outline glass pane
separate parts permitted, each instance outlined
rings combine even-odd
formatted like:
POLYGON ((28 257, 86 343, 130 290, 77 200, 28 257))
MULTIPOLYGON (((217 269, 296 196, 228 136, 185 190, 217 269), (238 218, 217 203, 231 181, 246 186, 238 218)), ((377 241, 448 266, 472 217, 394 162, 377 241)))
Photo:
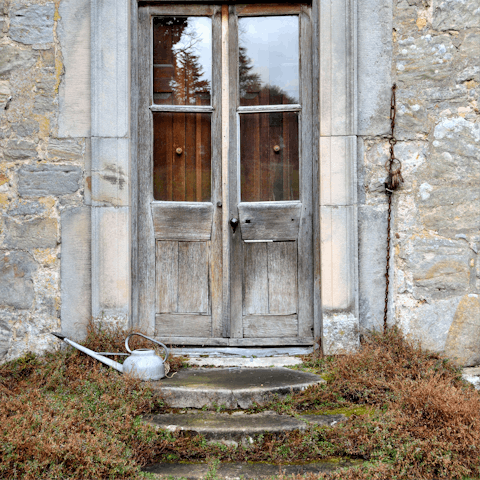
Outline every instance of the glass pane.
POLYGON ((178 105, 210 105, 212 72, 212 22, 210 17, 175 17, 155 17, 153 23, 153 38, 154 42, 153 51, 153 98, 155 104, 178 105))
POLYGON ((154 192, 154 199, 165 201, 210 201, 211 197, 211 116, 207 113, 175 113, 153 112, 154 136, 153 172, 154 192))
POLYGON ((248 17, 239 19, 239 68, 240 106, 261 105, 288 104, 299 103, 299 16, 269 16, 267 17, 248 17))
POLYGON ((276 113, 244 114, 240 115, 241 185, 241 201, 283 201, 299 199, 299 154, 298 131, 298 112, 280 112, 276 113))

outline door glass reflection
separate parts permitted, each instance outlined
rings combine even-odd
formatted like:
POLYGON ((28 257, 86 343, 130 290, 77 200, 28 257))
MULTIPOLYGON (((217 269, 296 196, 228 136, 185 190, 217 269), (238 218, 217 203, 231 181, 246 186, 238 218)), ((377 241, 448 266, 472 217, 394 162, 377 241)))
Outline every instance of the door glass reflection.
POLYGON ((239 74, 240 106, 287 104, 299 104, 299 16, 267 16, 265 17, 247 17, 239 19, 239 74))
POLYGON ((210 17, 172 17, 155 17, 153 21, 153 100, 155 104, 178 105, 210 105, 212 70, 212 22, 210 17))
POLYGON ((154 199, 164 201, 210 201, 211 197, 211 115, 204 113, 187 113, 153 112, 154 138, 153 169, 154 199))
POLYGON ((262 201, 286 201, 299 199, 299 153, 298 130, 298 112, 274 112, 276 113, 240 114, 240 157, 241 179, 241 200, 249 202, 262 201))

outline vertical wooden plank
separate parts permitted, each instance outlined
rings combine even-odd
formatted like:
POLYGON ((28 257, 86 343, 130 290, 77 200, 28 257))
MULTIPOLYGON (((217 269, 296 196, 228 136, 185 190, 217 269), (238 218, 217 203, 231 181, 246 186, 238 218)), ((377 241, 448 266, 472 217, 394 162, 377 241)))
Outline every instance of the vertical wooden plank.
POLYGON ((186 194, 185 185, 185 113, 173 113, 173 194, 173 201, 185 201, 185 192, 186 194), (176 152, 177 148, 181 149, 181 153, 177 154, 176 152))
MULTIPOLYGON (((204 169, 205 185, 211 185, 206 194, 210 198, 211 189, 211 199, 215 209, 213 218, 212 235, 210 244, 211 252, 210 268, 211 280, 212 336, 217 338, 222 337, 224 330, 224 324, 223 301, 224 297, 223 284, 223 262, 224 252, 222 235, 223 209, 227 209, 228 216, 228 205, 222 206, 223 199, 222 192, 222 145, 220 139, 222 135, 222 106, 221 102, 222 74, 222 25, 221 6, 214 7, 213 24, 213 50, 212 59, 213 65, 212 88, 212 104, 215 110, 211 116, 211 130, 201 129, 207 138, 201 140, 208 146, 208 150, 211 154, 211 169, 204 169), (215 137, 215 142, 211 143, 211 136, 215 137)), ((204 115, 205 122, 210 122, 210 116, 204 115)))
POLYGON ((259 243, 244 243, 244 284, 243 307, 243 315, 268 313, 269 309, 268 262, 267 242, 261 242, 259 243))
POLYGON ((304 337, 313 336, 313 246, 312 242, 313 238, 312 205, 313 177, 312 160, 313 156, 312 147, 312 66, 311 34, 310 9, 302 6, 302 11, 300 15, 301 82, 301 96, 302 110, 300 128, 301 133, 300 148, 301 167, 300 172, 300 196, 302 203, 302 216, 300 227, 298 245, 298 308, 299 336, 304 337))
POLYGON ((284 152, 283 159, 283 200, 293 200, 290 196, 291 190, 291 183, 290 178, 291 178, 290 155, 290 126, 289 117, 288 113, 283 113, 283 148, 284 152))
POLYGON ((228 222, 233 217, 238 218, 239 188, 239 180, 237 133, 237 117, 236 108, 238 101, 238 64, 237 60, 238 52, 238 22, 236 14, 236 7, 233 5, 229 7, 225 7, 225 11, 228 15, 228 37, 229 41, 223 76, 228 79, 228 91, 225 92, 228 97, 225 113, 228 113, 229 133, 228 137, 224 139, 227 143, 228 183, 223 186, 228 189, 229 215, 226 220, 226 237, 231 249, 228 276, 229 283, 225 286, 230 288, 229 310, 230 316, 230 338, 243 338, 242 301, 242 286, 244 261, 243 256, 243 242, 241 236, 241 229, 237 228, 235 234, 228 222))
POLYGON ((297 313, 297 300, 298 296, 297 283, 297 242, 289 242, 275 242, 267 244, 268 258, 268 285, 269 313, 287 315, 297 313))
MULTIPOLYGON (((253 127, 254 134, 252 140, 253 147, 254 169, 254 197, 253 201, 258 201, 261 197, 261 160, 260 133, 260 116, 256 114, 252 115, 253 127)), ((258 104, 258 95, 256 98, 256 104, 258 104)))
MULTIPOLYGON (((202 201, 202 116, 199 112, 195 116, 195 182, 196 190, 195 201, 202 201)), ((197 95, 196 101, 197 105, 201 105, 201 99, 197 95)))
POLYGON ((174 241, 156 241, 156 313, 172 313, 177 312, 178 282, 178 242, 174 241))
POLYGON ((185 186, 186 190, 185 201, 195 201, 196 197, 195 193, 196 189, 196 182, 195 178, 196 172, 196 140, 195 136, 196 132, 196 114, 192 113, 187 113, 185 116, 185 186))
MULTIPOLYGON (((179 242, 178 249, 178 313, 208 313, 208 263, 209 265, 207 242, 179 242)), ((212 332, 206 332, 204 336, 209 336, 212 332)))
MULTIPOLYGON (((269 113, 262 113, 260 116, 260 131, 259 135, 260 141, 260 155, 261 187, 261 197, 257 200, 262 201, 269 201, 273 200, 270 195, 271 175, 269 162, 270 156, 269 148, 270 144, 269 113)), ((264 95, 265 88, 263 89, 260 95, 264 95)))
POLYGON ((173 144, 173 113, 165 113, 165 127, 166 129, 164 134, 165 142, 165 159, 167 170, 167 185, 166 200, 171 201, 173 200, 173 191, 174 179, 173 172, 175 156, 173 144))
POLYGON ((148 7, 139 9, 138 54, 138 89, 140 93, 138 101, 138 136, 139 140, 137 145, 138 199, 138 206, 137 215, 138 221, 137 236, 133 243, 137 243, 137 249, 138 268, 132 281, 135 285, 138 295, 135 301, 138 309, 134 321, 136 325, 140 326, 150 333, 154 333, 156 304, 155 277, 155 242, 150 207, 150 203, 153 198, 152 165, 152 152, 153 146, 152 137, 152 117, 149 107, 152 96, 152 58, 151 50, 152 46, 150 12, 148 7))
POLYGON ((270 113, 269 118, 270 143, 269 146, 269 158, 271 190, 270 194, 273 201, 280 201, 285 200, 283 197, 283 171, 282 166, 285 153, 283 138, 283 114, 279 112, 277 113, 270 113), (273 148, 277 146, 281 149, 277 153, 273 148))
MULTIPOLYGON (((214 153, 212 149, 212 124, 213 118, 211 114, 201 114, 200 120, 201 124, 201 138, 200 143, 201 145, 199 154, 200 158, 200 166, 201 170, 200 174, 201 192, 201 201, 212 201, 212 188, 213 184, 212 173, 212 164, 214 157, 214 153)), ((215 142, 216 146, 219 142, 215 142)), ((216 161, 219 161, 218 156, 216 161)))

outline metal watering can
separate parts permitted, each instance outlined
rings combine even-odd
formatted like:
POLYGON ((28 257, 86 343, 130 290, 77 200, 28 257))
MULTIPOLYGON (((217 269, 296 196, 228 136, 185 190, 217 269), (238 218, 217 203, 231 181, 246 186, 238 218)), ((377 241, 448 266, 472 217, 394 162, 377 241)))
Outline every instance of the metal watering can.
POLYGON ((165 377, 165 367, 164 363, 168 360, 169 350, 164 344, 144 335, 140 333, 132 333, 126 338, 125 343, 126 350, 131 354, 122 365, 117 362, 102 355, 129 355, 125 353, 119 353, 95 352, 67 338, 63 335, 55 332, 50 333, 70 345, 103 363, 123 373, 129 373, 142 380, 158 380, 165 377), (128 340, 134 335, 140 336, 160 345, 165 349, 166 354, 163 360, 155 354, 155 350, 145 349, 139 349, 131 351, 128 345, 128 340))

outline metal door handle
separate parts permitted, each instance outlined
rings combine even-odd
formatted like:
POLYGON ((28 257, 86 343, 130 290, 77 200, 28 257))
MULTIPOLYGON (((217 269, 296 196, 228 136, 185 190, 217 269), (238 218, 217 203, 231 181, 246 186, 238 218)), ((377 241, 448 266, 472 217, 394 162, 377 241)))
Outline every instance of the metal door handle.
POLYGON ((234 234, 235 232, 239 222, 237 218, 233 218, 230 220, 230 224, 232 228, 233 232, 234 234))

